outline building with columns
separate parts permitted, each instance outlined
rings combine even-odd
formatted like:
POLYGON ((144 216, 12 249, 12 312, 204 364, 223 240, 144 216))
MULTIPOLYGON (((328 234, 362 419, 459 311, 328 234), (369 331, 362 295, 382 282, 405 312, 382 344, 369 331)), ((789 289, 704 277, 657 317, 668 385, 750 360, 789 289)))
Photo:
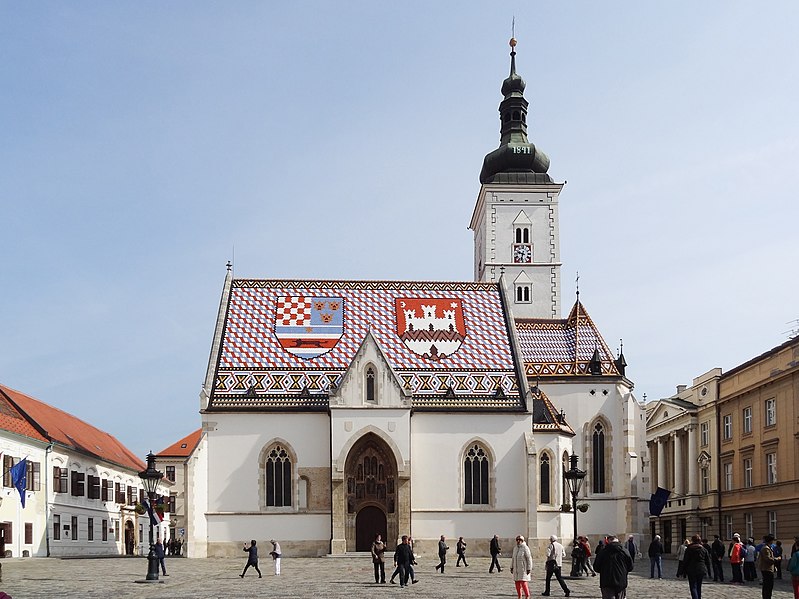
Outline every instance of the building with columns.
POLYGON ((472 538, 471 553, 487 553, 489 539, 497 533, 508 548, 515 535, 524 533, 537 553, 553 534, 568 540, 574 537, 573 516, 562 508, 571 501, 563 481, 569 454, 576 453, 587 475, 579 501, 589 510, 579 516, 579 534, 640 534, 645 528, 648 491, 644 484, 646 457, 644 409, 633 395, 623 355, 614 356, 578 296, 566 318, 561 317, 558 204, 563 186, 548 175, 549 159, 528 138, 528 105, 513 49, 509 74, 501 88, 499 148, 486 155, 469 227, 474 231, 474 282, 372 281, 236 278, 228 268, 200 399, 202 432, 192 459, 197 484, 187 489, 196 519, 189 538, 190 556, 239 556, 242 540, 278 538, 287 555, 325 555, 367 550, 377 532, 393 544, 402 533, 414 536, 417 552, 435 552, 439 536, 472 538))
POLYGON ((794 338, 724 373, 718 367, 696 378, 690 387, 680 386, 676 395, 647 405, 647 443, 652 462, 651 493, 659 486, 672 492, 661 517, 650 517, 650 534, 662 534, 667 551, 675 551, 679 540, 699 532, 704 538, 716 534, 729 541, 735 532, 758 539, 768 532, 784 539, 792 538, 799 527, 799 436, 797 429, 799 417, 799 338, 794 338))

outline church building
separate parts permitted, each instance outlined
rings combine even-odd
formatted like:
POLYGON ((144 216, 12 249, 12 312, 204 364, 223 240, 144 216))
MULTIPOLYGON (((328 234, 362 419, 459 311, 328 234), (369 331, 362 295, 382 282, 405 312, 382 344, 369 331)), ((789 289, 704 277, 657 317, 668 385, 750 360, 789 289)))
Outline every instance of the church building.
POLYGON ((502 85, 500 146, 485 157, 470 227, 474 233, 474 282, 448 282, 235 278, 228 267, 200 402, 202 433, 191 460, 194 484, 187 490, 194 513, 188 545, 190 556, 239 556, 242 541, 278 539, 286 555, 314 556, 367 550, 377 533, 392 544, 404 533, 414 537, 416 553, 434 553, 439 536, 471 538, 470 554, 487 554, 488 540, 496 533, 509 550, 517 533, 528 537, 533 551, 540 551, 552 533, 568 542, 574 537, 572 503, 563 475, 574 453, 586 475, 580 497, 579 534, 639 534, 646 529, 645 425, 642 406, 634 397, 623 354, 614 357, 579 298, 562 319, 558 205, 562 185, 548 176, 549 158, 528 139, 528 106, 523 79, 515 72, 515 40, 511 40, 511 73, 502 85))

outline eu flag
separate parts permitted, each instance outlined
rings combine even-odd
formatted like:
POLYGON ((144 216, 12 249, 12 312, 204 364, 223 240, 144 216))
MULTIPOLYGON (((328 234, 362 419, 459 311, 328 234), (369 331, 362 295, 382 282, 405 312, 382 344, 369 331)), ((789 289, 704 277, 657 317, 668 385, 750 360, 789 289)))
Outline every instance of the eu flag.
POLYGON ((654 516, 660 516, 667 502, 670 495, 670 491, 660 487, 658 487, 655 493, 651 495, 649 506, 650 514, 654 516))
POLYGON ((16 488, 20 495, 22 507, 25 508, 26 497, 25 490, 26 492, 27 476, 27 458, 20 461, 9 470, 12 480, 12 486, 16 488))

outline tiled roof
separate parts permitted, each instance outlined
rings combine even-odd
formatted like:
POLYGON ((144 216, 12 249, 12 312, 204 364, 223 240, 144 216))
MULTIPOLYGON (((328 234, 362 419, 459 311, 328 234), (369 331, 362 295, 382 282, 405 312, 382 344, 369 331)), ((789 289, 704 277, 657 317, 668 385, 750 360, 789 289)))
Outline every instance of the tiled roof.
POLYGON ((155 455, 160 458, 173 457, 188 457, 196 447, 200 440, 202 429, 197 429, 197 430, 189 434, 155 455))
POLYGON ((133 470, 144 470, 145 464, 113 436, 91 425, 68 413, 7 387, 0 386, 0 390, 13 402, 18 409, 45 431, 49 440, 66 447, 133 470))
POLYGON ((527 378, 590 375, 589 364, 596 349, 600 357, 602 375, 619 376, 613 356, 597 328, 579 301, 577 301, 567 319, 528 319, 516 321, 516 328, 525 367, 527 378))
POLYGON ((47 443, 48 441, 19 411, 8 399, 5 394, 6 388, 0 385, 0 429, 28 437, 35 440, 47 443))
POLYGON ((532 430, 535 432, 563 432, 571 435, 575 434, 563 415, 557 411, 549 398, 541 389, 533 388, 533 413, 532 430))
POLYGON ((312 281, 235 279, 232 286, 214 387, 209 407, 276 408, 326 408, 328 392, 338 385, 368 332, 372 334, 404 388, 412 394, 414 406, 447 407, 518 408, 524 404, 519 397, 519 388, 499 286, 491 283, 364 281, 312 281))

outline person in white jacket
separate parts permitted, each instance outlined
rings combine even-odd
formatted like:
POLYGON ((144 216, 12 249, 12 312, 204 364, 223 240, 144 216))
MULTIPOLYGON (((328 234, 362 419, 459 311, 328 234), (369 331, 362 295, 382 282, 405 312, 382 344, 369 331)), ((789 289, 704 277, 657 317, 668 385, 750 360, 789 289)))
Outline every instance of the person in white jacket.
POLYGON ((530 549, 526 544, 523 536, 520 535, 516 537, 516 545, 513 551, 511 561, 511 573, 513 574, 517 593, 519 599, 523 596, 529 599, 530 595, 528 583, 531 579, 532 563, 532 559, 530 549))
POLYGON ((546 574, 545 591, 541 594, 544 596, 550 596, 551 577, 554 575, 559 583, 566 597, 570 597, 570 591, 567 586, 561 575, 562 560, 566 555, 565 549, 557 540, 556 535, 550 535, 550 543, 546 549, 546 574))

